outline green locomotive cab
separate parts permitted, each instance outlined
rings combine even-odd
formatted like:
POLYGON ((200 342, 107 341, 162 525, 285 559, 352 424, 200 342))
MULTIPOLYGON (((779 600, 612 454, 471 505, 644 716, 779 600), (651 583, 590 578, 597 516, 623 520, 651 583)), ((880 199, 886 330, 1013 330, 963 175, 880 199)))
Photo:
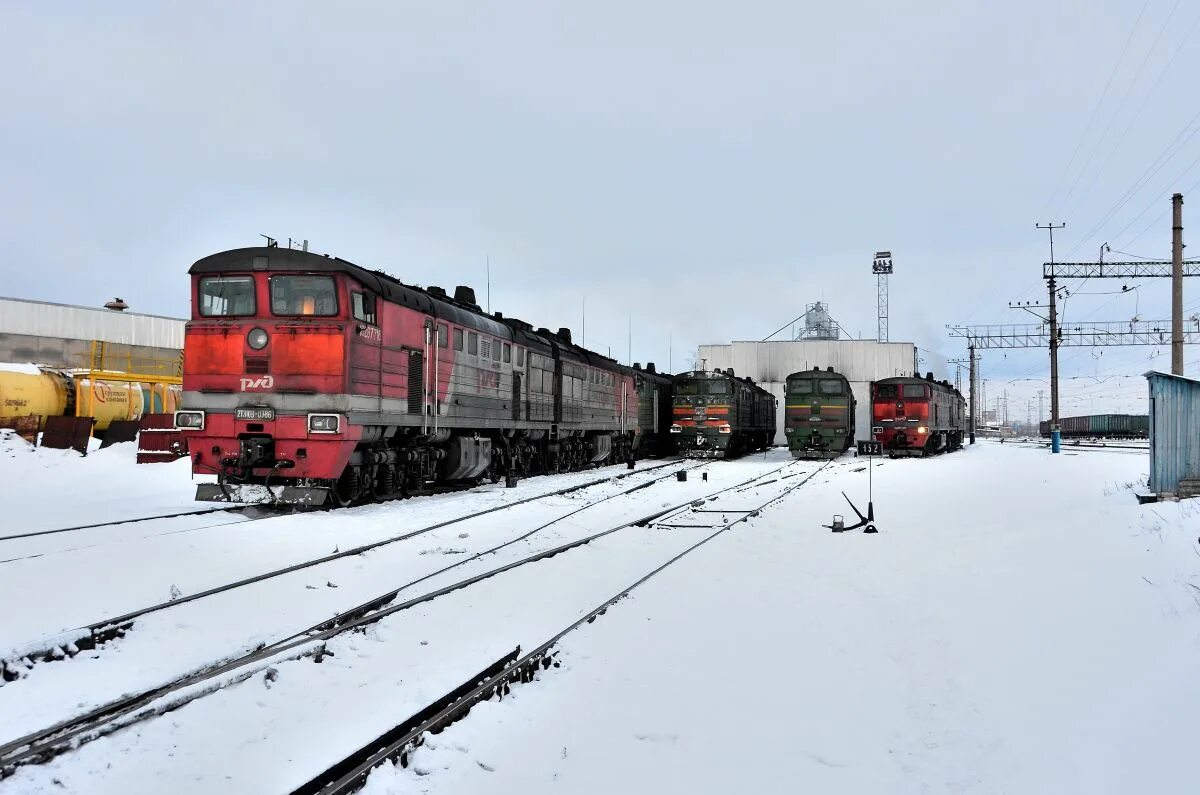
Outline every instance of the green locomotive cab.
POLYGON ((830 367, 823 371, 817 366, 811 370, 794 373, 786 378, 785 394, 784 429, 789 449, 795 458, 816 459, 829 459, 838 457, 854 443, 855 411, 856 403, 848 380, 830 367))
POLYGON ((687 457, 706 458, 732 458, 749 451, 764 449, 770 445, 775 433, 776 398, 747 378, 736 378, 732 370, 687 372, 675 377, 671 433, 676 438, 678 451, 687 457))

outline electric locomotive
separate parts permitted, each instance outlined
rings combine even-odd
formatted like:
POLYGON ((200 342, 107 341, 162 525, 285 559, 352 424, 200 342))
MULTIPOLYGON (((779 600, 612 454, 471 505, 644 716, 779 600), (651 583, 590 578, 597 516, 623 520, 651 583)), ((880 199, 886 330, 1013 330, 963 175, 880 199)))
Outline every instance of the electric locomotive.
POLYGON ((787 376, 785 390, 784 432, 793 457, 800 459, 829 459, 838 457, 854 442, 856 400, 853 396, 849 381, 830 367, 823 371, 817 366, 810 371, 801 371, 787 376))
POLYGON ((890 456, 924 456, 961 448, 965 432, 966 418, 965 399, 949 382, 934 380, 931 372, 924 377, 895 377, 873 382, 871 386, 872 408, 872 435, 875 440, 883 443, 884 448, 890 456))
POLYGON ((556 333, 479 309, 471 289, 459 286, 452 297, 439 287, 418 288, 338 258, 271 246, 233 250, 206 257, 191 266, 193 313, 185 332, 182 409, 176 413, 176 425, 187 438, 194 474, 217 474, 217 483, 199 485, 196 499, 342 505, 406 495, 430 483, 507 478, 633 460, 638 401, 633 370, 573 343, 568 328, 556 333))
POLYGON ((770 446, 776 430, 776 398, 747 378, 736 378, 732 369, 722 371, 694 371, 675 376, 672 433, 676 435, 678 450, 688 457, 705 458, 733 458, 745 452, 763 449, 770 446))

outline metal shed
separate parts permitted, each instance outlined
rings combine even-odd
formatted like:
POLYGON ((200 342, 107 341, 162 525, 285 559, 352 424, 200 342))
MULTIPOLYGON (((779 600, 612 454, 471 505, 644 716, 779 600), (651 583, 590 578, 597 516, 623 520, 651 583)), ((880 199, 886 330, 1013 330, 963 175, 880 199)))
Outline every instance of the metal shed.
POLYGON ((1149 489, 1161 498, 1178 498, 1200 496, 1200 380, 1152 371, 1144 374, 1148 381, 1150 402, 1149 415, 1150 470, 1149 489))

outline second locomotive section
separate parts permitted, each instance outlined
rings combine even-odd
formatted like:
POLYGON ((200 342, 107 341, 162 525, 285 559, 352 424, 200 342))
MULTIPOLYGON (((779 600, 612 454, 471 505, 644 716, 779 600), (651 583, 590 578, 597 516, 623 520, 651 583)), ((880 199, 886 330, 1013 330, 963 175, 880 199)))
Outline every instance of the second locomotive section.
POLYGON ((732 458, 747 452, 764 449, 772 443, 776 430, 776 397, 747 378, 737 378, 731 370, 686 372, 675 376, 673 418, 671 433, 675 434, 679 452, 688 457, 707 458, 732 458))
POLYGON ((344 261, 290 249, 248 248, 212 255, 193 265, 193 316, 186 329, 183 408, 176 421, 187 437, 195 474, 217 474, 219 482, 199 486, 197 499, 244 499, 242 485, 275 486, 269 499, 282 502, 347 504, 408 493, 430 482, 509 477, 626 461, 663 442, 655 427, 639 428, 639 412, 656 421, 665 379, 650 368, 639 372, 574 344, 567 328, 556 333, 479 309, 471 290, 459 287, 452 298, 435 286, 422 290, 344 261))

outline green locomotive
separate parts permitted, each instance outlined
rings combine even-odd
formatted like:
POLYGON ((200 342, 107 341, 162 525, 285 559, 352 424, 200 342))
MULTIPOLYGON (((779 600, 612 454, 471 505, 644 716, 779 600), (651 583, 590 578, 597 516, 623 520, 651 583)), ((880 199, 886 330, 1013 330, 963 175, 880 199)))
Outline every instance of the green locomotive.
POLYGON ((776 428, 776 397, 747 378, 736 378, 732 369, 725 370, 687 372, 676 376, 671 434, 675 435, 679 452, 688 457, 703 458, 732 458, 746 452, 764 449, 771 444, 776 428))
POLYGON ((808 459, 829 459, 838 457, 854 443, 855 413, 856 402, 847 379, 829 367, 824 371, 815 366, 811 371, 802 371, 789 375, 786 380, 784 421, 786 438, 793 457, 808 459))

